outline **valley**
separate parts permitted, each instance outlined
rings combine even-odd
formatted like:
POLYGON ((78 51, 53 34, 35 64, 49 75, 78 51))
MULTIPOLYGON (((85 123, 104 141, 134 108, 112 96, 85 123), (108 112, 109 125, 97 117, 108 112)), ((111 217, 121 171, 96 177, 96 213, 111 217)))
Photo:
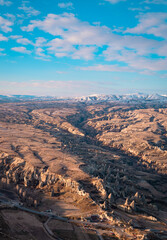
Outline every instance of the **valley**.
POLYGON ((7 232, 1 230, 0 235, 2 239, 24 239, 24 221, 27 227, 26 232, 30 239, 42 239, 32 228, 31 221, 47 235, 44 239, 113 239, 167 239, 167 125, 167 103, 158 101, 134 102, 92 102, 57 100, 41 101, 31 101, 7 103, 0 104, 0 180, 1 224, 7 224, 7 232), (16 227, 11 226, 15 223, 12 219, 13 214, 18 216, 16 222, 20 226, 20 230, 16 231, 16 227), (46 232, 45 226, 46 222, 52 234, 46 232), (37 213, 27 212, 31 210, 37 213), (23 208, 27 209, 26 213, 23 208))

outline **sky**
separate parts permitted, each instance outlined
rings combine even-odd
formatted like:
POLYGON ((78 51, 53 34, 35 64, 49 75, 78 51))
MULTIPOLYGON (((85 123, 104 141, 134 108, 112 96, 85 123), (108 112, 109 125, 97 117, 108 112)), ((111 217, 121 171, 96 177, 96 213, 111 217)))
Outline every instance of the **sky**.
POLYGON ((59 97, 70 96, 79 96, 97 94, 124 94, 137 92, 167 94, 167 0, 68 0, 31 0, 27 1, 21 0, 0 0, 0 94, 6 95, 17 94, 22 95, 55 96, 59 97))

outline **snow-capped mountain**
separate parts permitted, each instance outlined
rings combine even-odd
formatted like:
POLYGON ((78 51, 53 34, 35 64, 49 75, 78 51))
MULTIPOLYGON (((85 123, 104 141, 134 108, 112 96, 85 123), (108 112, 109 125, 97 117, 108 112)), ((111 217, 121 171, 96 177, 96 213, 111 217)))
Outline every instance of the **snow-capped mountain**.
POLYGON ((116 95, 94 95, 79 97, 75 98, 75 101, 88 102, 106 102, 104 101, 111 102, 117 101, 122 102, 140 101, 167 101, 167 96, 163 95, 155 94, 150 94, 152 95, 141 93, 136 93, 132 94, 116 95))
POLYGON ((51 101, 58 100, 56 101, 61 100, 75 102, 95 103, 100 102, 139 102, 152 101, 167 102, 167 95, 153 94, 137 93, 133 93, 135 94, 114 95, 101 95, 97 94, 86 96, 71 98, 65 98, 61 97, 61 98, 50 96, 42 96, 22 95, 0 95, 0 102, 12 102, 31 101, 46 101, 53 100, 51 101))

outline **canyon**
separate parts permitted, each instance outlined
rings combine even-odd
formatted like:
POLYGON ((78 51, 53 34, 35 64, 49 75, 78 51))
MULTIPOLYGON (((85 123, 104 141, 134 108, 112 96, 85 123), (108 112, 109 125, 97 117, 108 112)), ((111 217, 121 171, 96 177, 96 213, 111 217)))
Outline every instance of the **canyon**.
POLYGON ((0 104, 0 230, 0 239, 59 239, 105 239, 150 239, 167 239, 167 112, 167 102, 156 100, 123 102, 119 101, 97 101, 65 100, 61 99, 44 101, 37 99, 30 101, 5 102, 0 104), (43 230, 43 237, 38 233, 43 230), (20 226, 19 231, 16 226, 20 226))

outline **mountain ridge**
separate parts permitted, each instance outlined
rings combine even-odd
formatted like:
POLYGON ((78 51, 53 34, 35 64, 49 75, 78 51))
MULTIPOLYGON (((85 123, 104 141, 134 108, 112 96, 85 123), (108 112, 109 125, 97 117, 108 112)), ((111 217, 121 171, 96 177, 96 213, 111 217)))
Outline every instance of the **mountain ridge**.
POLYGON ((94 94, 86 96, 76 97, 63 97, 45 96, 25 95, 0 95, 0 102, 11 102, 30 101, 39 101, 60 100, 64 100, 78 102, 87 102, 91 103, 98 102, 125 102, 144 101, 159 101, 166 102, 167 100, 167 95, 163 95, 155 93, 155 94, 138 93, 134 93, 132 94, 121 94, 123 95, 115 94, 94 94))

